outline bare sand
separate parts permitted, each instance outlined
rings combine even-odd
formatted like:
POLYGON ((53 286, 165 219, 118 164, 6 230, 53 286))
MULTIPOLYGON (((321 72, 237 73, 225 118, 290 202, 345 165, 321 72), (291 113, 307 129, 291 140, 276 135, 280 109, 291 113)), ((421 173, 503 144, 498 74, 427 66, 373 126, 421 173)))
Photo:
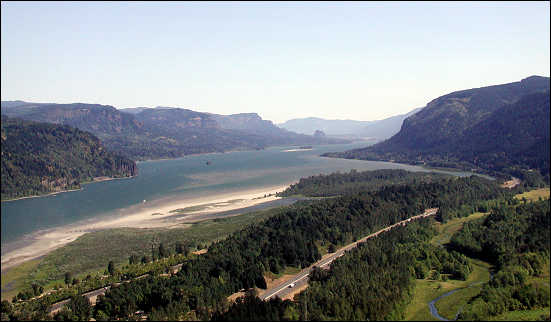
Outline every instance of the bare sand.
POLYGON ((275 194, 286 189, 289 185, 275 186, 243 191, 213 195, 184 200, 171 201, 166 203, 152 202, 145 202, 122 211, 120 215, 115 214, 110 216, 37 232, 16 243, 13 243, 1 257, 1 271, 29 260, 35 259, 45 255, 54 250, 75 240, 79 237, 89 232, 114 228, 128 227, 133 228, 167 228, 182 227, 182 212, 170 212, 172 211, 196 206, 199 210, 184 212, 184 214, 208 214, 244 208, 279 199, 275 194))
POLYGON ((281 151, 283 152, 293 152, 304 151, 308 151, 312 150, 311 148, 307 149, 302 149, 298 148, 300 149, 291 149, 281 151))

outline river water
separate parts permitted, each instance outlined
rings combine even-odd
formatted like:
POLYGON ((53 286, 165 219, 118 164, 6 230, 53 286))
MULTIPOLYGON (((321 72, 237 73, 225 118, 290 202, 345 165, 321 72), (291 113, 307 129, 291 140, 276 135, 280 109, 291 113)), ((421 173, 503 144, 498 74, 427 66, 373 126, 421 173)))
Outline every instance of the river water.
MULTIPOLYGON (((118 210, 138 206, 145 200, 148 202, 178 200, 266 187, 289 184, 307 176, 338 171, 344 172, 350 170, 403 169, 411 171, 429 171, 421 167, 385 162, 351 160, 319 157, 323 152, 342 151, 366 146, 365 141, 350 144, 314 146, 312 150, 284 152, 297 147, 271 147, 264 150, 197 155, 168 160, 138 162, 138 176, 132 178, 91 183, 83 185, 83 189, 44 197, 23 199, 1 203, 1 245, 16 241, 26 235, 40 230, 67 225, 80 221, 113 214, 118 210)), ((454 174, 462 176, 471 174, 464 172, 454 172, 454 174)))

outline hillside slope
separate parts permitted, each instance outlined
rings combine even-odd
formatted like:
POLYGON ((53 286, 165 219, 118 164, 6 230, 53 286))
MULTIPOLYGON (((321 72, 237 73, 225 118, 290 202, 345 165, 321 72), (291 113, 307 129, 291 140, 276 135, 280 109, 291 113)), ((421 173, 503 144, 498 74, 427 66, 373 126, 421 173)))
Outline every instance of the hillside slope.
POLYGON ((517 174, 523 169, 539 169, 542 175, 549 177, 549 78, 533 76, 518 82, 455 92, 433 100, 421 111, 405 119, 400 132, 389 139, 373 146, 339 153, 330 153, 325 156, 391 161, 468 169, 475 169, 494 174, 500 173, 517 174))
POLYGON ((107 151, 101 144, 99 139, 89 133, 67 126, 33 122, 10 118, 3 116, 1 124, 1 194, 2 200, 32 195, 36 195, 80 187, 81 182, 90 181, 95 177, 105 176, 110 177, 125 177, 137 175, 137 168, 135 162, 107 151))
POLYGON ((298 144, 320 144, 343 143, 348 141, 316 137, 298 134, 277 128, 270 121, 262 120, 256 113, 230 115, 226 116, 192 111, 187 109, 165 107, 153 108, 137 108, 119 110, 111 106, 79 103, 65 104, 28 103, 20 101, 2 102, 2 114, 40 122, 69 125, 92 133, 102 140, 106 148, 134 160, 169 158, 176 158, 184 155, 244 149, 261 149, 271 145, 298 144))
POLYGON ((450 141, 462 134, 503 106, 517 102, 523 95, 549 90, 549 78, 536 76, 532 76, 519 82, 491 86, 454 92, 440 97, 428 103, 426 107, 417 113, 405 119, 401 129, 396 135, 374 148, 379 151, 432 151, 445 150, 450 141))

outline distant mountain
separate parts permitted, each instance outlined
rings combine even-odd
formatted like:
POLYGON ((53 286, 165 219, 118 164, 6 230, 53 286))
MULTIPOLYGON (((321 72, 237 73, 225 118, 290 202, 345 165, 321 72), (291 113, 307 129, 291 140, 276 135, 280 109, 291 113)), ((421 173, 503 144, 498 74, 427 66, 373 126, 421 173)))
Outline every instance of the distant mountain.
POLYGON ((395 134, 399 132, 404 120, 408 117, 420 111, 423 108, 417 108, 407 113, 394 116, 385 119, 374 121, 366 127, 360 132, 361 136, 374 138, 381 141, 391 137, 395 134))
POLYGON ((479 168, 491 173, 500 173, 519 174, 520 169, 536 168, 549 179, 549 93, 550 85, 548 77, 533 76, 517 82, 454 92, 435 99, 419 112, 405 119, 400 132, 388 140, 366 148, 337 153, 326 154, 330 156, 374 160, 390 160, 409 163, 421 163, 437 166, 459 167, 464 169, 479 168))
POLYGON ((257 113, 248 113, 224 115, 196 112, 188 109, 176 108, 159 108, 145 109, 135 115, 136 119, 156 133, 174 138, 181 142, 188 142, 192 137, 193 141, 188 143, 194 146, 209 147, 211 152, 215 151, 220 152, 232 149, 261 149, 267 146, 291 144, 320 144, 343 143, 348 141, 328 138, 319 138, 292 132, 276 127, 271 121, 263 120, 257 113))
POLYGON ((292 119, 278 125, 280 127, 294 132, 311 135, 317 130, 321 130, 328 135, 335 135, 339 136, 348 135, 356 135, 364 130, 369 125, 373 123, 372 121, 341 120, 330 120, 313 117, 308 118, 292 119))
POLYGON ((3 115, 18 117, 29 120, 68 125, 90 132, 99 137, 104 143, 105 147, 135 160, 167 158, 174 158, 186 155, 211 152, 221 152, 238 149, 262 149, 269 145, 304 144, 321 144, 344 143, 349 141, 329 138, 321 138, 294 133, 276 127, 269 121, 263 120, 256 114, 221 115, 197 112, 186 109, 168 107, 148 108, 143 107, 119 110, 112 106, 80 103, 68 104, 55 104, 16 102, 2 102, 1 109, 3 115))
POLYGON ((95 177, 125 177, 137 175, 137 168, 135 162, 108 151, 102 146, 98 138, 89 133, 64 125, 49 124, 10 118, 3 116, 1 123, 1 196, 2 200, 32 195, 36 195, 80 187, 81 182, 90 181, 95 177))
POLYGON ((144 110, 149 109, 146 107, 137 107, 135 108, 128 108, 120 109, 118 110, 126 113, 135 114, 142 112, 144 110))
POLYGON ((10 116, 18 116, 24 119, 40 122, 69 125, 84 131, 89 131, 100 137, 123 135, 131 135, 144 134, 143 124, 140 123, 131 115, 121 112, 112 106, 95 104, 74 103, 72 104, 32 104, 10 108, 5 108, 2 105, 2 114, 10 116), (21 113, 22 108, 25 112, 21 113))
POLYGON ((311 134, 318 130, 322 131, 329 136, 340 136, 362 138, 370 138, 378 141, 386 139, 397 133, 399 131, 404 119, 422 109, 418 108, 406 114, 398 115, 381 120, 369 121, 341 120, 329 120, 311 117, 312 118, 293 119, 278 125, 281 127, 298 133, 311 134))

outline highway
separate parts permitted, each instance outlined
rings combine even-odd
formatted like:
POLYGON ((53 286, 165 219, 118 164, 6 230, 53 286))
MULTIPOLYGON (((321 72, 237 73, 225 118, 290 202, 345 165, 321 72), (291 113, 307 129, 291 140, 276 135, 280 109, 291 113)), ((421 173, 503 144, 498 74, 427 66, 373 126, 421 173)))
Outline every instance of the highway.
MULTIPOLYGON (((82 296, 84 296, 89 299, 92 305, 95 305, 97 297, 100 295, 104 295, 107 290, 110 289, 110 286, 106 286, 86 293, 83 293, 82 296)), ((53 304, 52 305, 50 309, 50 314, 54 314, 60 310, 66 305, 69 304, 70 300, 71 299, 67 299, 53 304)))
MULTIPOLYGON (((106 286, 101 288, 81 294, 89 300, 91 305, 95 306, 98 295, 105 295, 106 291, 112 287, 110 286, 106 286)), ((63 308, 65 305, 69 304, 70 300, 71 299, 67 299, 53 304, 50 309, 50 314, 53 315, 63 308)), ((171 267, 172 274, 176 274, 180 270, 183 264, 180 263, 171 267)), ((138 280, 149 276, 149 274, 144 274, 133 279, 134 280, 138 280)), ((122 283, 127 283, 132 280, 126 280, 119 283, 115 283, 115 285, 122 283)), ((170 274, 161 274, 161 276, 166 275, 170 276, 170 274)))
MULTIPOLYGON (((377 236, 381 233, 389 230, 399 225, 404 225, 413 220, 433 215, 438 211, 438 208, 433 208, 429 209, 426 209, 424 213, 409 218, 387 227, 369 235, 355 242, 341 248, 331 255, 323 259, 322 259, 306 268, 292 278, 272 288, 267 290, 259 296, 262 300, 267 300, 274 296, 283 297, 297 288, 307 283, 308 277, 314 266, 322 268, 326 268, 337 258, 343 256, 345 252, 354 248, 360 243, 377 236), (294 283, 293 287, 288 287, 293 283, 294 283)), ((82 295, 89 299, 91 304, 95 305, 97 297, 100 295, 104 295, 111 286, 107 286, 82 294, 82 295)), ((69 303, 70 299, 67 299, 53 304, 52 305, 49 313, 53 315, 63 307, 69 303)), ((182 263, 171 267, 172 273, 175 274, 182 268, 182 263)), ((134 279, 140 279, 149 275, 145 274, 134 279)), ((129 280, 121 282, 128 284, 129 280)))
POLYGON ((329 266, 335 259, 343 256, 345 252, 357 247, 359 243, 364 242, 368 239, 378 236, 382 232, 388 231, 400 225, 405 225, 409 222, 436 214, 439 208, 431 208, 426 210, 421 214, 414 216, 382 229, 346 246, 342 247, 330 256, 324 259, 322 259, 304 269, 299 273, 290 279, 278 285, 268 289, 259 296, 262 300, 268 300, 274 296, 283 297, 297 288, 306 283, 309 275, 315 266, 322 268, 329 266), (292 283, 294 286, 290 287, 292 283))

